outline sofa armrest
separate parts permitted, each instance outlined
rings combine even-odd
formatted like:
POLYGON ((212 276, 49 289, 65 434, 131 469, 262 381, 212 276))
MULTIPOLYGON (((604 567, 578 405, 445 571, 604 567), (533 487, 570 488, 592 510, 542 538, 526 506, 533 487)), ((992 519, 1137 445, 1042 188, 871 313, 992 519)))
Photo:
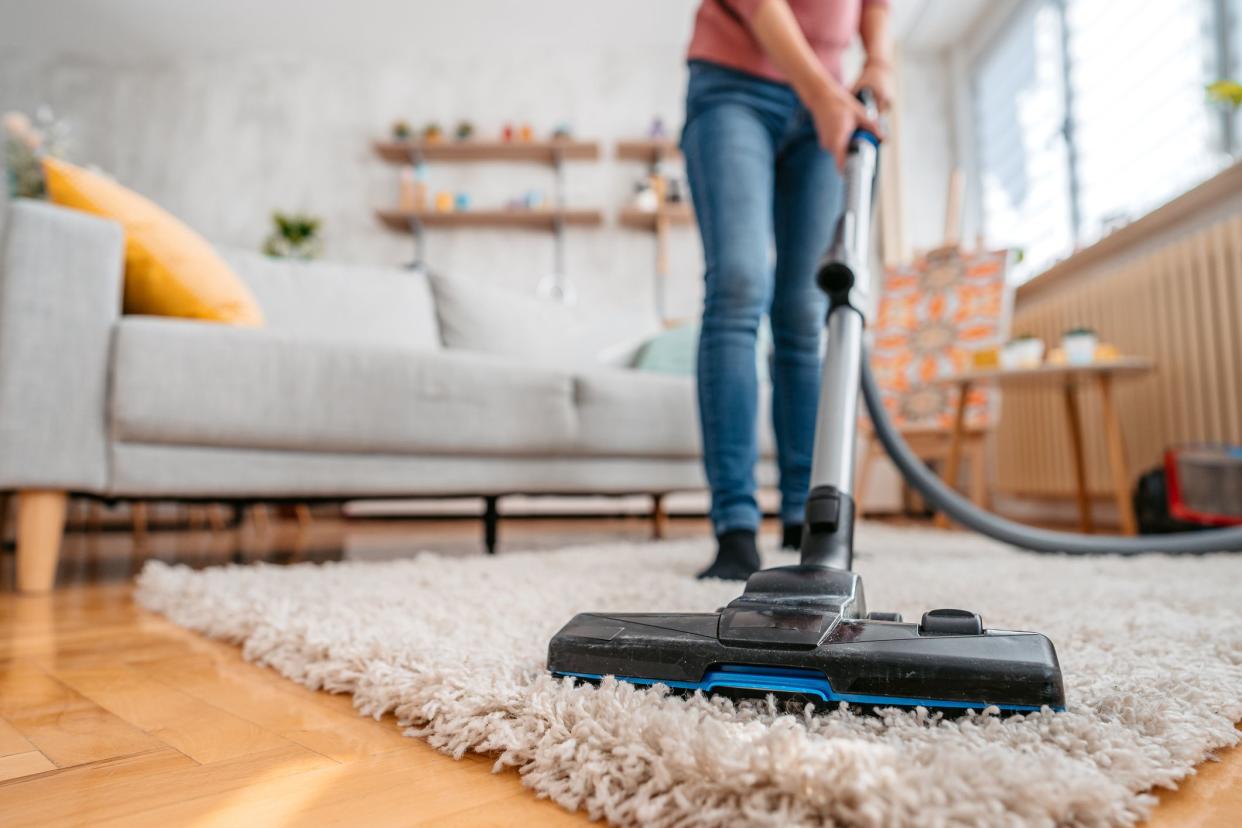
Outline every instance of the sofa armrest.
POLYGON ((112 332, 120 314, 125 242, 121 226, 78 212, 21 199, 10 205, 0 258, 0 490, 35 488, 104 492, 108 484, 106 403, 112 332))

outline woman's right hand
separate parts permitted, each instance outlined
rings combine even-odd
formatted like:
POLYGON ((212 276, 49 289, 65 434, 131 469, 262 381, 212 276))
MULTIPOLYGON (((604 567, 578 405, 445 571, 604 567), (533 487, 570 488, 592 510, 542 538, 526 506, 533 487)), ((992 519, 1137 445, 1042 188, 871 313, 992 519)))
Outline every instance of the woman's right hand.
POLYGON ((857 129, 864 129, 873 133, 878 138, 882 138, 881 130, 875 120, 870 117, 862 104, 839 85, 827 80, 816 93, 810 96, 806 104, 814 122, 820 145, 834 156, 838 170, 843 172, 850 138, 857 129))

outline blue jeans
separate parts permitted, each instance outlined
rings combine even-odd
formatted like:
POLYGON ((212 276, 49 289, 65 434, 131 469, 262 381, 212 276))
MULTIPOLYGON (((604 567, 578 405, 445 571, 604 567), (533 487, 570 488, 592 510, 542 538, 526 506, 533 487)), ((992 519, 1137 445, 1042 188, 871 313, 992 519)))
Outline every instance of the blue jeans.
POLYGON ((758 459, 756 342, 761 319, 768 313, 772 334, 772 416, 777 443, 782 521, 802 522, 810 474, 820 373, 819 345, 827 301, 815 283, 816 265, 830 242, 841 200, 841 182, 831 155, 819 146, 811 117, 789 86, 698 60, 690 66, 685 125, 681 142, 705 256, 705 295, 697 365, 698 394, 705 469, 712 493, 711 517, 716 534, 733 529, 758 529, 761 515, 755 496, 754 470, 758 459))

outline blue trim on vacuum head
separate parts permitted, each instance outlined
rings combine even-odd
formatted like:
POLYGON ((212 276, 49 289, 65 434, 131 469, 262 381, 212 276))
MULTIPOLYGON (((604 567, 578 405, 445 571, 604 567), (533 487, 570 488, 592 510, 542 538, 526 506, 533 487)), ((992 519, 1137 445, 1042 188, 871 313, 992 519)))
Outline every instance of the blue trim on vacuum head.
MULTIPOLYGON (((826 677, 814 671, 789 668, 755 668, 738 665, 724 665, 707 672, 700 682, 692 682, 624 676, 614 676, 617 680, 640 686, 663 684, 672 689, 710 692, 729 688, 799 694, 818 698, 826 703, 847 702, 853 704, 877 706, 918 707, 946 709, 982 709, 992 707, 1011 712, 1039 712, 1043 707, 1038 705, 1002 704, 978 701, 943 700, 862 694, 839 693, 833 690, 826 677)), ((554 672, 555 677, 571 677, 594 681, 603 680, 603 675, 573 672, 554 672)), ((1065 706, 1049 708, 1057 712, 1065 712, 1065 706)))

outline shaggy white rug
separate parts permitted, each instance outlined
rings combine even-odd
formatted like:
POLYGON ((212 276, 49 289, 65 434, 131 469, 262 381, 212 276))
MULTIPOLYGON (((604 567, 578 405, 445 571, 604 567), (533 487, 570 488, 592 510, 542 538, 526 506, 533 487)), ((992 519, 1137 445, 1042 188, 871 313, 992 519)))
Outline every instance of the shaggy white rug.
MULTIPOLYGON (((1242 556, 1075 559, 1021 554, 972 535, 864 526, 856 568, 865 576, 869 607, 917 616, 927 607, 960 606, 977 610, 992 626, 1045 631, 1057 645, 1066 681, 1069 711, 1007 718, 979 714, 947 721, 923 711, 811 714, 768 702, 677 696, 608 681, 598 688, 552 679, 544 672, 547 640, 576 612, 586 610, 711 611, 737 595, 737 584, 695 581, 689 576, 710 557, 707 542, 628 544, 463 559, 427 555, 396 562, 188 569, 151 562, 140 576, 138 600, 178 624, 243 646, 245 656, 309 687, 351 693, 360 712, 377 716, 391 710, 410 733, 455 756, 471 751, 497 755, 497 767, 517 767, 530 789, 617 825, 1128 825, 1140 820, 1155 802, 1150 787, 1174 784, 1218 748, 1240 741, 1234 723, 1242 718, 1242 556)), ((770 553, 768 564, 793 558, 770 553)))

